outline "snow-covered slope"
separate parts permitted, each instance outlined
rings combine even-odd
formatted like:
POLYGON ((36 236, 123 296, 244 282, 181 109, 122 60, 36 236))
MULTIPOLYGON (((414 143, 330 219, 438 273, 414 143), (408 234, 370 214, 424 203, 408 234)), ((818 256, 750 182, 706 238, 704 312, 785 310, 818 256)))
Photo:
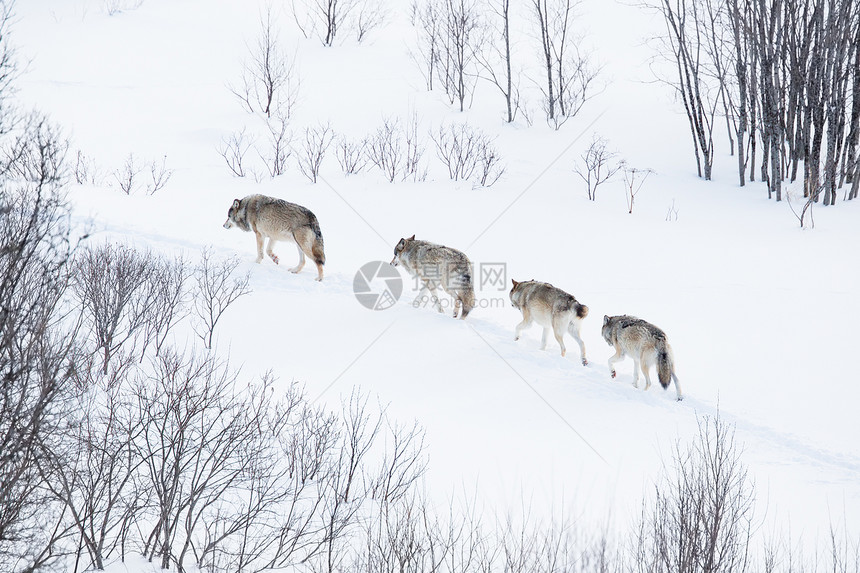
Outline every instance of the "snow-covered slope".
MULTIPOLYGON (((441 498, 465 486, 490 506, 516 505, 525 493, 548 505, 566 497, 599 520, 611 512, 623 524, 660 471, 676 440, 694 435, 698 416, 719 413, 734 425, 758 489, 759 513, 816 531, 844 513, 855 528, 860 517, 860 393, 850 360, 857 347, 856 323, 860 316, 860 268, 850 254, 860 238, 857 204, 816 210, 816 229, 801 231, 788 203, 772 204, 761 184, 735 185, 733 157, 718 155, 713 183, 696 178, 685 121, 666 86, 647 82, 650 52, 641 40, 660 24, 633 7, 594 0, 584 3, 580 23, 604 68, 605 89, 558 132, 536 119, 534 126, 501 121, 501 99, 485 84, 480 84, 470 111, 460 114, 439 93, 428 93, 408 50, 414 34, 398 1, 388 26, 363 43, 326 48, 299 35, 288 12, 275 12, 302 82, 292 127, 295 132, 322 122, 352 137, 366 135, 388 117, 418 116, 423 134, 448 121, 467 121, 494 136, 508 171, 488 190, 446 180, 427 139, 428 181, 389 184, 375 171, 345 178, 331 154, 322 168, 323 181, 311 185, 292 164, 285 176, 258 181, 233 177, 216 150, 224 137, 260 120, 245 112, 227 86, 239 80, 249 44, 254 43, 264 2, 216 0, 145 0, 139 8, 108 16, 103 2, 92 0, 44 0, 18 3, 14 38, 29 66, 19 83, 21 103, 47 112, 103 171, 99 183, 69 190, 79 222, 91 221, 95 239, 114 238, 163 251, 195 254, 210 244, 218 255, 240 255, 254 293, 236 302, 218 328, 219 347, 249 374, 271 369, 284 381, 303 380, 310 395, 335 405, 356 386, 375 394, 399 420, 418 420, 426 430, 430 457, 428 485, 441 498), (507 287, 487 286, 478 293, 482 304, 464 322, 411 306, 413 280, 404 275, 405 294, 393 309, 372 312, 358 303, 352 292, 355 272, 367 261, 389 261, 398 238, 413 235, 464 250, 476 264, 505 263, 506 280, 542 279, 568 291, 591 308, 582 330, 591 364, 581 367, 574 343, 564 359, 553 342, 541 353, 538 326, 514 343, 512 330, 521 317, 507 302, 507 287), (292 275, 293 246, 280 245, 281 266, 255 263, 253 236, 220 227, 232 199, 259 192, 305 205, 318 215, 326 241, 326 280, 318 284, 311 269, 292 275), (631 387, 632 361, 620 363, 617 380, 610 379, 606 361, 611 353, 599 334, 603 314, 635 314, 664 328, 671 340, 686 398, 681 404, 657 385, 647 392, 631 387), (620 178, 602 186, 592 203, 572 167, 596 131, 633 166, 653 169, 629 215, 620 178), (165 188, 152 196, 123 194, 108 184, 131 152, 142 161, 165 159, 175 172, 165 188)), ((521 23, 519 50, 532 51, 527 22, 521 23)))

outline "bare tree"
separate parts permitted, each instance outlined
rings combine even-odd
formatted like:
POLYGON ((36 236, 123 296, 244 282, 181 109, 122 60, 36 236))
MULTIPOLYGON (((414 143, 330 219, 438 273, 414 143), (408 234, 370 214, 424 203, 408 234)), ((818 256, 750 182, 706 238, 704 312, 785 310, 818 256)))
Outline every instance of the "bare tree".
POLYGON ((600 72, 591 62, 588 55, 581 52, 572 27, 576 8, 581 0, 532 0, 533 14, 536 20, 541 48, 542 66, 547 77, 542 88, 544 109, 548 123, 557 129, 570 118, 578 114, 584 104, 593 96, 594 82, 600 72))
POLYGON ((683 103, 693 141, 694 152, 699 177, 710 181, 714 156, 713 141, 714 119, 719 100, 717 96, 719 84, 715 87, 708 84, 709 75, 702 53, 706 50, 708 35, 706 28, 706 21, 702 6, 704 0, 662 0, 659 9, 665 20, 667 31, 664 41, 664 56, 672 62, 675 68, 675 78, 667 81, 673 88, 683 103))
POLYGON ((304 132, 304 139, 297 160, 299 168, 303 175, 313 183, 316 183, 319 175, 323 159, 334 138, 334 133, 329 124, 320 124, 315 127, 307 127, 304 132))
POLYGON ((509 123, 513 122, 520 108, 520 96, 518 83, 514 82, 512 67, 512 43, 510 30, 511 16, 511 0, 496 0, 488 5, 489 10, 486 24, 482 30, 486 36, 479 44, 481 49, 476 51, 476 60, 481 70, 480 76, 488 81, 497 88, 505 100, 505 121, 509 123))
POLYGON ((613 177, 624 165, 623 161, 611 163, 618 154, 607 149, 607 140, 595 134, 589 147, 581 156, 582 164, 575 167, 575 171, 586 184, 588 197, 592 201, 596 200, 596 191, 598 186, 613 177))
POLYGON ((249 273, 239 277, 235 277, 235 271, 239 264, 239 260, 234 257, 222 260, 217 262, 213 260, 211 249, 207 247, 202 251, 200 263, 195 270, 194 275, 196 286, 194 293, 194 309, 197 320, 195 327, 195 332, 208 350, 212 348, 215 327, 226 310, 240 297, 249 293, 249 273))
POLYGON ((271 5, 260 19, 261 31, 255 45, 249 48, 249 59, 245 62, 241 86, 236 87, 228 86, 231 91, 239 98, 245 108, 251 113, 258 112, 270 118, 274 115, 290 118, 298 98, 299 82, 295 68, 295 61, 287 56, 279 40, 273 19, 271 5))
POLYGON ((69 239, 69 211, 63 196, 48 183, 14 184, 4 178, 0 183, 0 369, 3 373, 2 398, 0 402, 0 569, 14 573, 36 570, 63 556, 69 549, 62 541, 69 534, 62 508, 44 487, 37 463, 45 448, 51 448, 64 431, 63 418, 75 391, 69 375, 73 370, 76 342, 76 320, 63 302, 70 279, 69 259, 72 249, 69 239))
POLYGON ((353 33, 357 41, 361 42, 368 33, 382 25, 386 21, 387 11, 379 0, 292 0, 292 9, 295 21, 302 33, 307 38, 315 34, 325 46, 332 46, 346 34, 353 33))
POLYGON ((121 191, 127 195, 131 195, 138 187, 137 177, 141 173, 142 169, 139 165, 135 164, 135 158, 133 153, 129 153, 122 168, 113 171, 112 176, 114 180, 119 187, 121 191))

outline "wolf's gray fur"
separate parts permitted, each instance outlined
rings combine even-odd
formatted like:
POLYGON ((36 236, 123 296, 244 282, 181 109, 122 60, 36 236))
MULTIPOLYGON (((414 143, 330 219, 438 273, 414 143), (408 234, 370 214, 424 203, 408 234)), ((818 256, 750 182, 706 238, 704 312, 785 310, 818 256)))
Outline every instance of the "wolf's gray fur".
POLYGON ((421 296, 425 291, 429 291, 438 311, 444 312, 435 291, 440 287, 455 299, 453 317, 457 318, 460 308, 459 318, 464 319, 475 306, 475 298, 472 277, 472 265, 465 254, 453 248, 416 239, 414 235, 408 238, 401 238, 394 250, 394 257, 390 264, 396 266, 401 263, 409 273, 421 280, 422 288, 414 304, 420 304, 421 296))
POLYGON ((289 270, 294 273, 300 272, 305 263, 305 255, 311 258, 317 266, 318 274, 317 281, 323 280, 323 267, 325 263, 324 244, 319 224, 315 215, 305 207, 276 198, 256 194, 240 199, 235 199, 228 211, 228 216, 223 228, 229 229, 235 226, 245 231, 252 231, 256 234, 257 252, 257 264, 263 260, 263 241, 268 238, 266 253, 277 265, 279 258, 273 251, 273 247, 277 241, 288 241, 296 243, 299 256, 299 263, 289 270))
POLYGON ((607 343, 615 348, 615 355, 609 358, 608 362, 612 377, 617 376, 613 364, 628 354, 634 361, 634 387, 638 387, 639 367, 646 378, 645 390, 648 390, 651 384, 649 370, 652 365, 657 364, 658 379, 664 389, 668 387, 670 380, 674 381, 678 400, 683 398, 679 382, 674 370, 674 359, 672 349, 667 340, 666 334, 656 326, 634 316, 622 315, 618 316, 604 316, 602 334, 607 343))
POLYGON ((545 349, 551 328, 561 349, 561 355, 565 357, 566 349, 563 339, 566 330, 580 346, 582 364, 587 365, 585 346, 580 334, 582 320, 588 315, 588 307, 577 301, 574 296, 547 283, 532 280, 519 282, 512 279, 513 287, 510 292, 510 299, 513 306, 522 312, 523 320, 515 328, 515 340, 519 340, 522 331, 534 321, 543 327, 541 350, 545 349))

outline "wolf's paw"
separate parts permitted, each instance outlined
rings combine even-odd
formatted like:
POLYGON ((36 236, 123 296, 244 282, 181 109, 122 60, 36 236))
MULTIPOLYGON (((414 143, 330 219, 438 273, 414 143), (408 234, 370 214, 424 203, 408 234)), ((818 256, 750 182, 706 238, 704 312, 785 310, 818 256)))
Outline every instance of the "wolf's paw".
POLYGON ((678 396, 677 399, 678 403, 679 402, 683 401, 683 396, 678 396))
POLYGON ((611 372, 611 378, 616 378, 616 372, 617 371, 613 370, 611 372))
POLYGON ((279 264, 279 258, 277 255, 271 254, 270 253, 270 257, 275 264, 279 264))
POLYGON ((566 351, 567 350, 563 349, 561 351, 561 356, 564 357, 565 357, 566 353, 566 351))
POLYGON ((293 267, 289 269, 288 269, 290 273, 296 274, 302 270, 298 267, 293 267))
POLYGON ((314 280, 320 282, 324 279, 323 278, 322 276, 319 276, 314 279, 314 280))
POLYGON ((582 360, 581 361, 583 366, 587 366, 588 364, 588 360, 586 358, 582 358, 582 360))

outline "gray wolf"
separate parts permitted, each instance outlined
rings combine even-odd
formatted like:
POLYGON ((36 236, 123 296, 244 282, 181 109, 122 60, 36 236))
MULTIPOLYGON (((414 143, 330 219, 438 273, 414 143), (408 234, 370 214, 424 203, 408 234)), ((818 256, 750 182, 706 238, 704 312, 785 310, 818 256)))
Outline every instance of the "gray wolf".
POLYGON ((541 350, 546 348, 550 327, 561 349, 561 355, 565 357, 566 349, 563 339, 564 333, 568 332, 580 346, 582 364, 587 365, 585 346, 580 334, 582 321, 588 314, 588 307, 577 301, 574 296, 547 283, 532 280, 519 282, 512 279, 513 287, 509 294, 512 305, 522 312, 523 320, 516 327, 514 340, 519 340, 522 330, 530 326, 533 320, 543 327, 541 350))
POLYGON ((318 274, 317 281, 323 281, 323 267, 325 263, 324 244, 319 224, 315 215, 305 207, 276 198, 256 194, 240 199, 235 199, 228 211, 227 219, 223 226, 227 229, 238 227, 246 232, 253 231, 256 237, 257 251, 257 264, 263 260, 263 240, 268 239, 266 253, 278 265, 279 259, 272 250, 277 241, 286 241, 293 242, 297 245, 299 261, 297 265, 289 270, 294 273, 300 272, 305 263, 305 255, 311 258, 317 266, 318 274))
POLYGON ((670 380, 674 381, 678 400, 683 398, 679 382, 674 370, 674 359, 672 349, 668 342, 666 334, 656 326, 634 316, 622 315, 618 316, 604 316, 602 334, 607 343, 615 348, 615 355, 609 358, 608 362, 612 377, 617 376, 613 364, 628 354, 634 360, 634 387, 638 387, 639 368, 646 378, 645 390, 648 390, 651 384, 649 368, 656 363, 659 382, 664 389, 668 387, 670 380))
POLYGON ((401 263, 407 271, 421 281, 422 287, 414 303, 415 307, 419 305, 424 292, 428 290, 439 313, 443 311, 435 290, 440 287, 448 294, 454 298, 454 317, 464 319, 475 306, 475 298, 472 277, 472 264, 464 253, 452 248, 416 239, 414 235, 408 238, 401 238, 394 250, 394 257, 390 264, 397 266, 401 263))

